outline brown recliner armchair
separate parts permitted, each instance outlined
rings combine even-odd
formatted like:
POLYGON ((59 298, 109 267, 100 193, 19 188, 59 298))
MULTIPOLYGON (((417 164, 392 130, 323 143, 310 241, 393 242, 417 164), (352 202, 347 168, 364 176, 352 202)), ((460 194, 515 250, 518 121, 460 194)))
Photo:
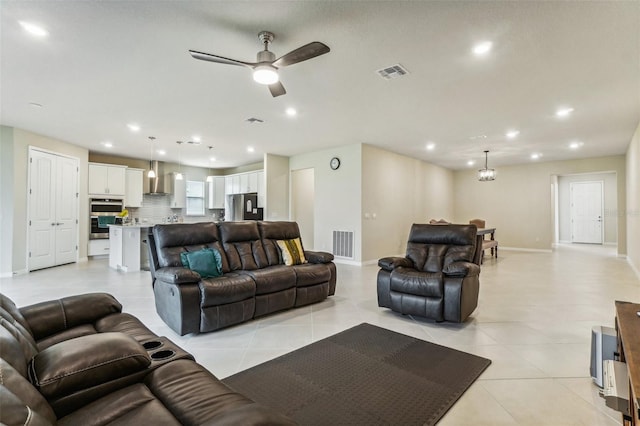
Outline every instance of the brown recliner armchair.
POLYGON ((378 305, 400 313, 419 316, 441 321, 463 322, 475 309, 478 302, 481 247, 478 242, 476 225, 443 225, 413 224, 410 233, 405 257, 389 257, 380 259, 378 264, 381 268, 377 278, 378 305))

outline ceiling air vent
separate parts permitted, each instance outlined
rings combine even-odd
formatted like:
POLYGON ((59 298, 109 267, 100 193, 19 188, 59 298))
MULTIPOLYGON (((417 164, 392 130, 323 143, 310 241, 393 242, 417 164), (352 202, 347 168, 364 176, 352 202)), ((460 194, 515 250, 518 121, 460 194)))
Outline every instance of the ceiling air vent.
POLYGON ((377 72, 380 76, 386 80, 388 80, 403 76, 408 74, 408 70, 399 64, 395 64, 395 65, 378 70, 377 72))

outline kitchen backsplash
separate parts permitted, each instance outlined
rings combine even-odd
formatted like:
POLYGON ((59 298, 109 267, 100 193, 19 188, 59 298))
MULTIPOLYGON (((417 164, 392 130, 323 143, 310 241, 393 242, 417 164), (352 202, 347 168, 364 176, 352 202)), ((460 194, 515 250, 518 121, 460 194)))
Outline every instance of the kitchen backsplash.
POLYGON ((206 210, 207 215, 203 216, 185 216, 185 209, 173 209, 169 208, 171 195, 143 195, 143 206, 139 208, 128 208, 130 218, 133 219, 137 218, 142 223, 146 222, 155 224, 167 221, 167 218, 176 215, 186 223, 191 223, 207 221, 215 221, 219 220, 220 209, 206 210))

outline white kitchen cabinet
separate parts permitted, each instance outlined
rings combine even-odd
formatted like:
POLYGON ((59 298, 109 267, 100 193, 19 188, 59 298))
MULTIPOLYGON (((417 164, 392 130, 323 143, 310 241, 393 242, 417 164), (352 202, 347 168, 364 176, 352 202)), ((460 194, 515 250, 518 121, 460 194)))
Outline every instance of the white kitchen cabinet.
POLYGON ((225 176, 225 192, 228 196, 229 195, 233 194, 233 181, 232 176, 225 176))
POLYGON ((90 195, 113 196, 125 196, 126 190, 126 179, 125 174, 126 166, 111 165, 107 164, 89 163, 89 179, 88 186, 90 195))
POLYGON ((250 192, 249 189, 249 173, 239 174, 240 184, 240 193, 244 194, 250 192))
POLYGON ((240 175, 233 175, 232 178, 232 194, 240 194, 241 192, 241 182, 240 175))
POLYGON ((221 176, 211 176, 211 179, 208 183, 208 209, 223 209, 224 207, 226 183, 226 178, 221 176))
POLYGON ((250 193, 254 193, 258 192, 258 176, 259 172, 257 170, 256 172, 252 172, 247 174, 248 176, 248 183, 247 192, 250 193))
POLYGON ((175 179, 175 174, 169 174, 168 178, 171 183, 172 189, 171 193, 170 208, 185 208, 186 204, 186 183, 185 179, 175 179))
POLYGON ((124 203, 125 207, 141 207, 143 202, 143 188, 144 170, 140 169, 126 168, 126 190, 124 203))
POLYGON ((126 272, 140 271, 140 227, 128 226, 110 226, 109 233, 109 241, 110 245, 109 256, 109 267, 120 270, 126 272))
POLYGON ((88 251, 87 255, 89 256, 108 255, 110 250, 109 239, 98 239, 94 240, 88 240, 88 251))

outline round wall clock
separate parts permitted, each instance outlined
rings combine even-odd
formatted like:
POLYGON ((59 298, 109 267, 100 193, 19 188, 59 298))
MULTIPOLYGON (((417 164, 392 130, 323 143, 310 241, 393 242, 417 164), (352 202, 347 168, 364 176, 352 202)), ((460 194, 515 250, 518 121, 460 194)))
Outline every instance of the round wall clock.
POLYGON ((340 166, 341 163, 339 158, 337 157, 333 157, 330 161, 330 166, 332 170, 337 170, 340 166))

